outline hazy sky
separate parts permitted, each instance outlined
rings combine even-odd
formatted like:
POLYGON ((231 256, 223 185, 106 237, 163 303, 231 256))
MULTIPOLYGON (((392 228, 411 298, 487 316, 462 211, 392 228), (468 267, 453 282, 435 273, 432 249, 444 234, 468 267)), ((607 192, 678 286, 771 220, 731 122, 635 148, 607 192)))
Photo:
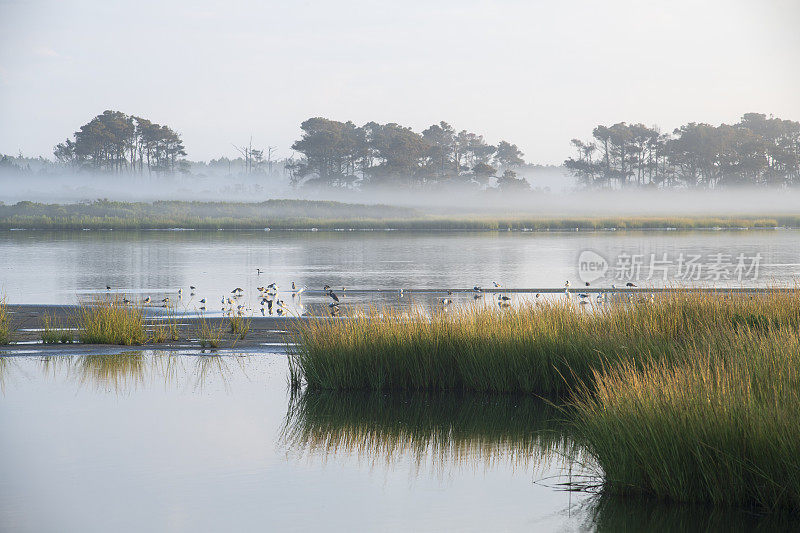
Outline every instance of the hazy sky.
POLYGON ((290 155, 289 144, 299 136, 299 122, 313 115, 343 120, 397 122, 420 130, 440 120, 483 134, 492 143, 504 138, 521 146, 529 162, 558 163, 571 154, 569 139, 589 137, 594 124, 624 121, 659 125, 666 131, 688 121, 735 122, 743 112, 758 111, 800 121, 800 2, 794 0, 660 1, 627 0, 517 1, 283 1, 279 2, 233 1, 0 1, 0 152, 51 155, 52 147, 104 109, 116 109, 170 125, 182 134, 192 160, 234 153, 231 143, 244 143, 252 133, 254 144, 279 146, 278 156, 290 155))

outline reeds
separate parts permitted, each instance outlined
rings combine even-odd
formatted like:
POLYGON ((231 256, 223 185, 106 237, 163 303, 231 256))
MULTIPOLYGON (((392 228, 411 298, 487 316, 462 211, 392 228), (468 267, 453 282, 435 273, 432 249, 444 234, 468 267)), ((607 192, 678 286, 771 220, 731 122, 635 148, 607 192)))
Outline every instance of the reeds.
POLYGON ((309 387, 320 389, 366 389, 467 390, 486 392, 515 392, 556 395, 570 391, 578 384, 591 383, 595 371, 625 363, 640 365, 651 360, 676 360, 685 356, 685 347, 720 331, 797 329, 800 324, 800 299, 789 291, 729 297, 713 293, 668 293, 655 299, 596 306, 589 310, 566 303, 546 303, 502 310, 477 307, 466 307, 445 313, 375 311, 347 319, 312 319, 295 325, 289 350, 295 367, 309 387))
POLYGON ((175 307, 169 307, 167 313, 167 315, 153 325, 151 339, 153 343, 161 343, 169 341, 178 341, 180 338, 180 334, 178 320, 175 307))
POLYGON ((584 391, 575 403, 577 418, 576 426, 583 442, 602 469, 605 490, 613 494, 642 494, 670 500, 736 505, 767 511, 800 509, 800 426, 796 421, 800 408, 800 340, 795 329, 748 329, 723 332, 713 343, 699 342, 688 348, 681 362, 653 361, 639 368, 627 363, 594 374, 595 391, 584 391))
POLYGON ((60 320, 47 313, 44 313, 41 318, 41 324, 42 328, 41 333, 41 339, 44 344, 69 343, 73 342, 73 333, 69 330, 64 328, 60 320))
POLYGON ((201 347, 209 349, 216 349, 220 347, 224 329, 224 323, 220 320, 216 326, 204 316, 200 317, 199 325, 195 334, 201 347))
POLYGON ((145 328, 144 314, 142 308, 124 305, 117 299, 99 299, 89 304, 81 305, 75 316, 75 321, 78 327, 78 337, 80 342, 90 344, 140 345, 147 342, 148 338, 145 328))
POLYGON ((5 299, 0 299, 0 345, 8 345, 11 341, 11 329, 10 318, 7 305, 5 299))
POLYGON ((251 319, 242 317, 241 316, 231 315, 229 318, 229 330, 230 334, 234 335, 238 339, 244 339, 249 331, 251 323, 251 319))

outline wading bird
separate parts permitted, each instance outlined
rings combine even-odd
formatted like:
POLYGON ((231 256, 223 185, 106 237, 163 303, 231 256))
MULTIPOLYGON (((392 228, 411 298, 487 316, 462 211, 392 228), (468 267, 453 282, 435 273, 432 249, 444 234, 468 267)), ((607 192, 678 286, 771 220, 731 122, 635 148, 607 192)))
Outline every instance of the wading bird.
POLYGON ((627 282, 626 285, 626 287, 631 287, 629 288, 637 287, 636 284, 635 284, 631 282, 627 282))
POLYGON ((496 288, 502 288, 502 285, 496 282, 493 282, 493 286, 496 288))
POLYGON ((111 287, 107 285, 106 288, 106 290, 111 290, 111 287))
POLYGON ((567 280, 564 285, 567 290, 570 286, 570 282, 571 281, 567 280))
POLYGON ((142 301, 145 303, 150 303, 151 299, 149 296, 147 297, 142 301))
POLYGON ((292 290, 294 291, 296 290, 296 286, 294 281, 292 281, 291 286, 292 290))
POLYGON ((482 291, 481 287, 476 285, 476 286, 473 287, 473 290, 476 292, 480 292, 482 291))
POLYGON ((263 271, 259 268, 255 269, 257 270, 257 275, 261 275, 263 271))
POLYGON ((199 303, 204 304, 206 303, 206 298, 204 298, 200 300, 199 303))
POLYGON ((337 295, 331 290, 328 291, 328 296, 330 297, 338 304, 340 300, 339 299, 337 295))

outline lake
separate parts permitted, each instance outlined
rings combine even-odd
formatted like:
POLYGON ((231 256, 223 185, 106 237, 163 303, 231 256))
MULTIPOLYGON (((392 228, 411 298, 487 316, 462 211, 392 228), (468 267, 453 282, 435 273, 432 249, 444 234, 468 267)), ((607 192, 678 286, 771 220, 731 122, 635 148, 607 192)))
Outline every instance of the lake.
MULTIPOLYGON (((744 231, 552 232, 414 232, 380 231, 317 232, 305 231, 159 231, 129 232, 113 231, 0 231, 0 291, 9 303, 72 304, 100 295, 124 295, 133 300, 150 296, 154 303, 169 295, 180 311, 196 313, 205 297, 209 313, 220 312, 220 300, 236 287, 244 288, 249 309, 257 309, 256 288, 277 281, 291 314, 302 314, 306 306, 328 301, 320 289, 328 284, 354 304, 397 303, 398 288, 406 289, 405 303, 444 296, 444 291, 434 295, 413 294, 410 289, 493 287, 494 281, 508 288, 562 288, 568 279, 575 288, 590 280, 593 286, 606 287, 633 282, 640 286, 756 286, 793 284, 800 271, 800 242, 797 230, 744 231), (293 284, 310 289, 299 303, 285 291, 293 284), (176 298, 179 287, 184 291, 180 299, 176 298), (193 296, 188 286, 197 286, 193 296)), ((471 293, 454 297, 472 300, 471 293)))
MULTIPOLYGON (((530 397, 437 394, 330 394, 288 391, 286 354, 269 353, 123 351, 108 355, 102 348, 75 347, 66 355, 0 354, 0 531, 240 531, 263 530, 400 531, 663 531, 751 529, 796 530, 800 524, 781 517, 758 517, 745 512, 626 499, 565 488, 599 481, 585 453, 575 444, 564 411, 530 397)), ((217 300, 239 285, 249 294, 270 282, 318 289, 328 283, 354 304, 399 303, 397 290, 490 287, 494 280, 508 288, 579 287, 590 277, 593 288, 634 281, 640 285, 741 286, 792 285, 800 269, 800 242, 795 231, 770 231, 634 232, 202 232, 20 231, 0 233, 0 288, 10 303, 68 304, 108 294, 158 298, 184 290, 182 308, 191 313, 201 298, 217 300)), ((326 302, 325 294, 308 292, 305 306, 326 302)), ((402 302, 434 296, 413 293, 402 302)))
POLYGON ((569 429, 559 411, 536 399, 510 396, 327 394, 306 392, 293 396, 287 388, 285 355, 207 356, 141 351, 114 355, 0 357, 0 528, 4 531, 411 531, 647 531, 684 531, 689 522, 699 530, 728 530, 733 527, 788 528, 799 524, 732 511, 616 499, 593 494, 560 490, 558 484, 581 480, 582 468, 567 459, 581 455, 571 447, 569 429))

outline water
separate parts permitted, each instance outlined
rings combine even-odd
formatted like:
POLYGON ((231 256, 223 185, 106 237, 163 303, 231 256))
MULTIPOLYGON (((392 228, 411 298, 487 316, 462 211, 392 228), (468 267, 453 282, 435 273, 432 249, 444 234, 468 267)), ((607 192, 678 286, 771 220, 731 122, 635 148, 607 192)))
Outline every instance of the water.
MULTIPOLYGON (((9 303, 70 304, 101 294, 123 294, 132 299, 151 297, 154 302, 168 295, 183 311, 197 311, 201 298, 207 298, 208 312, 219 311, 220 299, 237 286, 246 289, 244 302, 257 309, 256 288, 276 281, 281 289, 280 296, 294 312, 303 312, 288 290, 293 280, 297 286, 318 290, 302 295, 303 306, 328 302, 319 289, 328 284, 352 303, 382 303, 398 301, 397 289, 491 287, 494 280, 509 288, 562 287, 570 279, 574 288, 582 285, 579 258, 587 249, 597 253, 609 263, 605 276, 592 283, 597 287, 634 281, 641 286, 686 285, 724 286, 792 284, 800 272, 800 241, 797 230, 764 231, 628 232, 385 232, 148 231, 144 232, 93 231, 62 232, 30 231, 0 232, 0 289, 9 303), (358 289, 384 289, 385 293, 359 293, 358 289), (745 269, 736 270, 737 257, 743 257, 745 269), (195 296, 190 296, 189 285, 197 286, 195 296), (184 289, 183 298, 177 300, 177 289, 184 289), (699 257, 693 268, 689 263, 693 256, 699 257), (257 276, 257 267, 266 272, 257 276)), ((404 302, 444 296, 445 292, 428 296, 406 292, 404 302)), ((455 295, 455 299, 471 299, 473 295, 455 295)))
MULTIPOLYGON (((569 458, 589 459, 574 443, 562 416, 535 399, 503 396, 360 395, 290 394, 286 386, 286 358, 281 353, 203 356, 192 353, 127 352, 104 355, 102 349, 77 347, 70 356, 0 356, 0 531, 225 531, 325 529, 335 531, 561 531, 797 529, 798 524, 782 518, 764 518, 732 510, 628 500, 558 489, 558 483, 584 480, 585 470, 569 458)), ((791 284, 800 270, 800 241, 794 231, 533 233, 268 232, 23 232, 0 232, 0 289, 11 303, 65 304, 108 292, 158 299, 184 288, 183 308, 191 311, 202 297, 215 301, 238 285, 250 293, 274 280, 285 290, 294 280, 298 287, 348 286, 345 298, 356 303, 399 301, 396 289, 489 286, 495 280, 507 287, 561 287, 567 278, 580 287, 579 255, 591 249, 613 264, 618 256, 664 257, 761 254, 757 279, 679 279, 684 284, 721 286, 791 284), (362 288, 385 289, 387 293, 356 293, 362 288), (196 296, 189 297, 188 285, 197 285, 196 296)), ((678 279, 674 264, 667 279, 636 277, 638 284, 664 285, 678 279)), ((323 294, 304 294, 305 306, 326 302, 323 294)), ((624 282, 609 274, 592 286, 624 282)))
MULTIPOLYGON (((103 356, 0 357, 0 530, 7 531, 416 531, 645 531, 685 531, 687 527, 721 531, 744 527, 789 530, 798 523, 733 511, 617 499, 580 492, 559 491, 556 484, 582 478, 570 477, 570 456, 582 457, 573 444, 561 413, 539 400, 512 396, 331 394, 290 394, 286 386, 286 359, 280 354, 252 356, 203 356, 145 351, 103 356)), ((583 471, 572 465, 573 476, 583 471)))

